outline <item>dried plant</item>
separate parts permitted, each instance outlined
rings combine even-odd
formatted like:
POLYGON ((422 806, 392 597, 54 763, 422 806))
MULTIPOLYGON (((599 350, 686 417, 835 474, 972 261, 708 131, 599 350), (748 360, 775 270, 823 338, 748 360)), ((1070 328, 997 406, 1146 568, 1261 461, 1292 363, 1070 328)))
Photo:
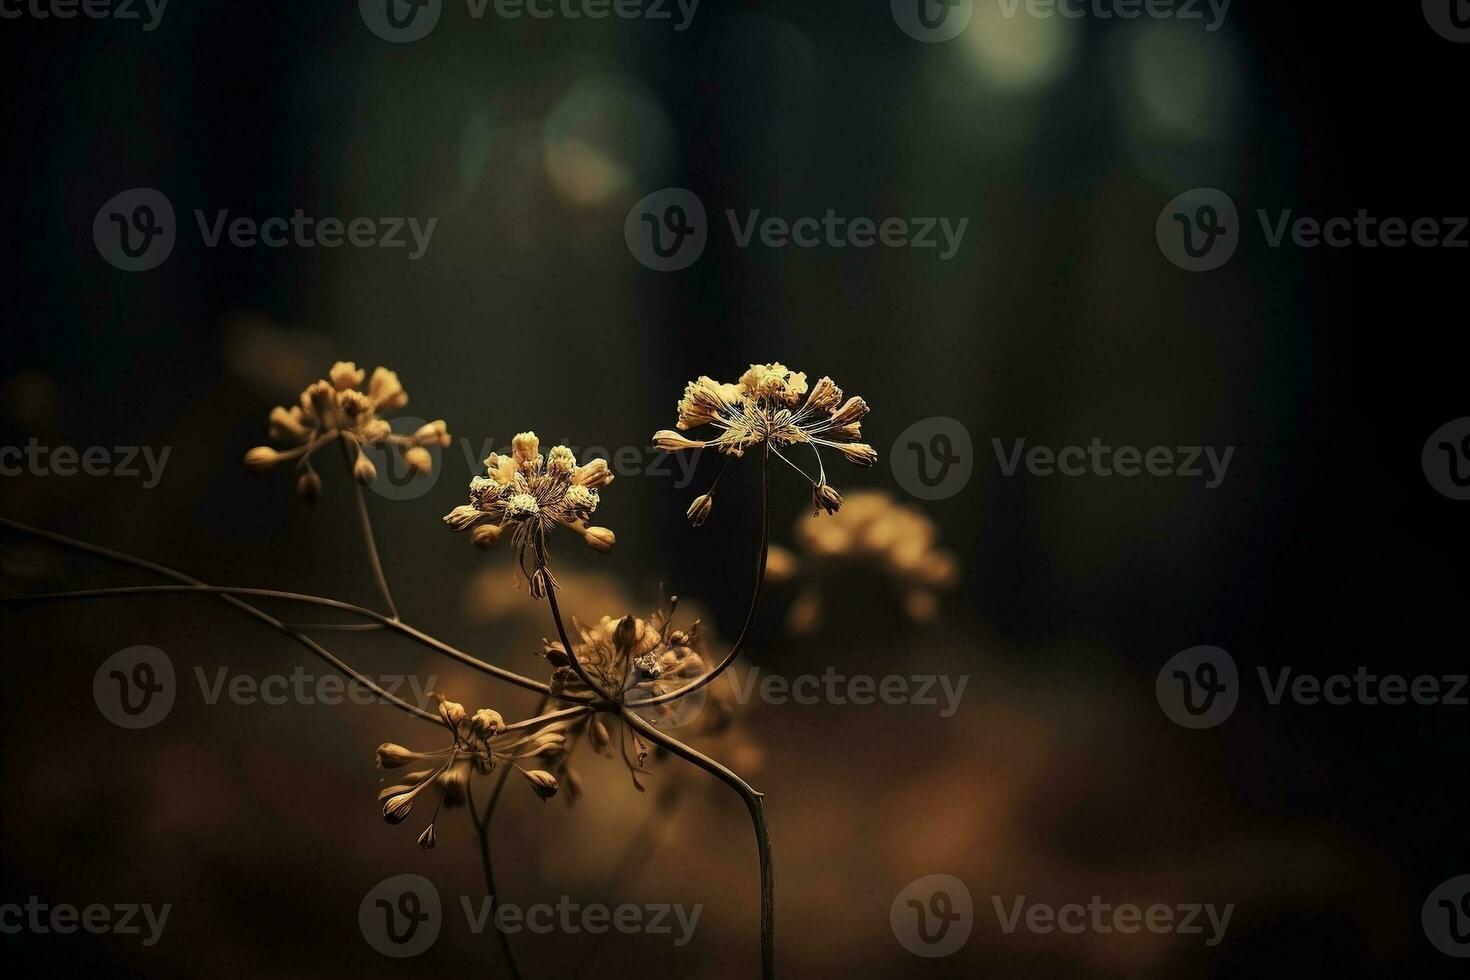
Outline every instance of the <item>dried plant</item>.
MULTIPOLYGON (((469 654, 401 620, 378 554, 360 484, 375 480, 376 470, 362 448, 386 444, 399 451, 412 472, 428 472, 432 462, 426 446, 449 444, 443 421, 423 426, 411 436, 394 434, 383 414, 406 405, 407 396, 395 373, 380 366, 362 392, 365 373, 350 362, 337 362, 325 378, 305 388, 296 406, 271 411, 270 435, 294 448, 256 447, 244 457, 247 468, 264 471, 294 461, 299 494, 312 502, 320 496, 321 480, 311 462, 316 450, 340 441, 371 569, 385 609, 379 611, 324 597, 276 590, 212 586, 181 572, 106 548, 0 518, 11 529, 161 576, 175 584, 68 591, 21 596, 3 601, 45 601, 147 594, 213 595, 286 635, 388 703, 432 725, 449 744, 419 752, 391 742, 377 747, 377 765, 387 771, 410 770, 380 792, 383 816, 390 825, 405 821, 425 799, 433 802, 433 812, 417 840, 422 848, 436 847, 440 810, 464 806, 473 819, 489 893, 496 896, 488 826, 507 777, 516 771, 539 798, 580 796, 580 781, 568 761, 581 742, 610 755, 615 741, 638 789, 650 754, 675 756, 716 777, 738 795, 750 814, 759 857, 762 977, 774 977, 774 870, 762 796, 730 768, 673 737, 666 730, 687 721, 690 706, 713 707, 701 720, 706 731, 730 729, 732 706, 720 688, 709 687, 735 660, 751 634, 766 576, 770 531, 770 455, 778 456, 808 479, 815 513, 837 514, 844 500, 828 483, 819 448, 832 448, 857 465, 873 465, 875 450, 857 441, 868 406, 824 377, 809 389, 805 376, 777 363, 751 366, 736 384, 720 384, 704 376, 689 384, 678 406, 678 429, 714 426, 720 435, 702 442, 665 429, 654 440, 665 451, 712 447, 731 460, 757 449, 761 460, 761 519, 751 598, 741 630, 723 657, 709 666, 698 622, 676 629, 674 599, 644 619, 623 611, 569 633, 558 603, 558 584, 549 564, 548 535, 559 527, 573 530, 598 552, 612 549, 613 531, 588 524, 612 475, 602 459, 579 465, 567 447, 553 447, 544 458, 534 432, 517 435, 510 456, 492 454, 469 486, 469 501, 443 519, 455 531, 470 531, 476 545, 491 546, 507 533, 533 598, 545 601, 557 639, 544 644, 550 680, 529 678, 469 654), (510 723, 492 707, 471 711, 438 693, 436 712, 405 702, 364 676, 308 633, 362 629, 387 630, 506 683, 541 694, 541 703, 532 716, 510 723), (288 624, 256 604, 263 600, 313 606, 354 618, 351 623, 288 624), (810 477, 782 453, 802 443, 816 454, 818 476, 810 477), (483 809, 475 806, 475 784, 486 777, 493 782, 483 809)), ((687 513, 696 527, 708 520, 722 469, 687 513)), ((520 975, 505 932, 497 931, 512 976, 520 975)), ((673 794, 665 793, 658 806, 672 806, 673 794)))

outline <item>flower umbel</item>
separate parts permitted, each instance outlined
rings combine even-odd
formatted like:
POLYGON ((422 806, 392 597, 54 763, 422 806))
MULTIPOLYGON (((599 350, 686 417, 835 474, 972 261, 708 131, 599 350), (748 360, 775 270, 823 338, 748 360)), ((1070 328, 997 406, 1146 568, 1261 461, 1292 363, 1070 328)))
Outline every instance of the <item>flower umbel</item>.
POLYGON ((254 447, 243 458, 247 469, 262 471, 294 459, 300 474, 297 485, 300 496, 313 501, 320 494, 321 482, 310 462, 313 454, 321 447, 341 437, 356 454, 352 469, 356 480, 370 483, 376 476, 376 467, 362 451, 364 447, 388 444, 400 453, 409 469, 416 473, 428 473, 433 463, 426 446, 449 446, 450 437, 444 420, 427 423, 411 435, 396 434, 381 413, 403 407, 409 399, 395 372, 380 366, 374 371, 364 393, 361 389, 367 373, 348 360, 334 363, 328 378, 309 384, 293 407, 276 406, 270 414, 270 435, 274 440, 296 444, 294 448, 281 451, 269 446, 254 447))
POLYGON ((395 825, 407 818, 419 797, 432 789, 439 791, 433 818, 417 841, 426 850, 436 845, 435 823, 440 806, 455 807, 465 802, 471 777, 491 772, 497 765, 510 764, 528 780, 534 792, 544 800, 556 793, 556 779, 540 768, 524 769, 521 762, 541 758, 554 759, 565 751, 565 723, 550 723, 535 731, 515 731, 502 734, 506 724, 498 712, 483 708, 469 715, 462 705, 434 694, 439 703, 440 720, 454 737, 451 747, 431 752, 415 752, 393 743, 383 743, 377 750, 377 766, 383 769, 397 769, 415 762, 425 767, 407 774, 400 783, 384 788, 379 794, 385 820, 395 825))
POLYGON ((488 475, 475 477, 470 483, 469 503, 456 508, 443 518, 454 531, 474 530, 475 543, 489 547, 508 530, 522 569, 536 598, 544 597, 547 588, 556 586, 544 564, 546 533, 556 526, 565 526, 581 534, 590 547, 607 552, 616 540, 611 529, 587 525, 600 502, 598 489, 611 483, 614 477, 604 460, 596 459, 579 467, 571 450, 564 446, 554 446, 546 457, 541 456, 539 438, 531 431, 515 436, 510 456, 493 453, 484 461, 488 475), (532 570, 527 570, 527 551, 532 551, 532 570))
MULTIPOLYGON (((792 371, 780 362, 751 365, 737 383, 720 383, 704 375, 689 383, 678 406, 677 431, 663 430, 655 434, 654 443, 666 453, 710 447, 735 458, 762 444, 799 472, 813 485, 816 505, 831 514, 841 505, 841 497, 827 485, 820 447, 833 449, 858 466, 872 466, 878 457, 873 447, 861 442, 861 421, 870 409, 861 397, 844 398, 842 390, 827 376, 809 387, 805 373, 792 371), (816 458, 819 476, 814 479, 781 452, 801 443, 810 446, 816 458), (691 439, 680 433, 704 425, 714 426, 720 434, 708 440, 691 439)), ((712 502, 712 491, 698 499, 688 512, 696 526, 708 518, 712 502)))
MULTIPOLYGON (((700 653, 700 625, 697 620, 686 629, 674 629, 672 623, 678 600, 672 597, 645 620, 628 614, 620 618, 605 616, 591 628, 572 620, 576 659, 598 690, 591 691, 574 669, 561 642, 547 642, 543 653, 553 667, 550 685, 554 695, 611 697, 618 705, 631 704, 676 691, 705 673, 706 668, 700 653)), ((656 727, 681 724, 686 713, 704 702, 684 706, 679 699, 648 708, 639 714, 656 727)), ((638 778, 649 750, 642 740, 624 727, 620 746, 636 787, 643 789, 638 778)), ((577 726, 587 726, 589 741, 600 750, 608 747, 611 739, 599 716, 577 721, 577 726)))

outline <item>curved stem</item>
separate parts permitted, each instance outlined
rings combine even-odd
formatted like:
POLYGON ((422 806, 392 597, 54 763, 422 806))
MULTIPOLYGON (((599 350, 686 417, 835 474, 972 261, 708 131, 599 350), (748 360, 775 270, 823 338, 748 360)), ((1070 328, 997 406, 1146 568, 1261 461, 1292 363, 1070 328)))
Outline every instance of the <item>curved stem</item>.
MULTIPOLYGON (((270 589, 212 586, 202 583, 168 586, 128 586, 4 597, 0 597, 0 604, 117 597, 156 594, 214 594, 226 597, 247 596, 285 600, 322 606, 370 618, 390 630, 406 636, 466 665, 518 686, 544 694, 550 694, 549 685, 478 659, 408 625, 366 608, 323 597, 270 589)), ((587 702, 573 695, 556 694, 551 696, 577 703, 587 702)), ((255 610, 246 603, 234 603, 255 610)), ((271 622, 279 624, 272 616, 271 622)))
POLYGON ((581 664, 570 641, 561 616, 556 596, 556 586, 547 566, 544 538, 538 536, 535 541, 535 546, 537 569, 546 576, 547 581, 545 590, 549 608, 557 630, 558 636, 571 666, 578 677, 589 690, 604 700, 612 700, 600 686, 594 683, 581 664))
POLYGON ((626 702, 629 708, 643 708, 677 700, 709 684, 724 672, 734 661, 748 638, 755 620, 765 576, 769 547, 770 512, 769 467, 770 444, 766 443, 761 468, 762 490, 762 506, 760 544, 755 576, 755 582, 749 607, 742 629, 728 653, 714 669, 682 687, 658 696, 644 700, 626 702))
POLYGON ((708 772, 727 784, 740 795, 750 814, 757 844, 761 882, 761 956, 763 980, 775 980, 774 947, 774 872, 770 839, 762 804, 763 796, 730 769, 651 725, 626 708, 621 713, 626 722, 650 740, 708 772))
POLYGON ((355 503, 360 526, 365 542, 372 574, 392 620, 399 620, 399 615, 383 570, 379 552, 377 548, 370 518, 360 484, 353 474, 354 461, 351 446, 344 440, 342 446, 349 481, 352 485, 355 503))
MULTIPOLYGON (((355 670, 311 638, 292 630, 279 620, 253 605, 224 592, 219 592, 223 601, 290 637, 340 672, 371 690, 387 703, 426 721, 441 723, 437 715, 400 699, 355 670)), ((0 517, 0 525, 54 542, 67 547, 154 573, 184 584, 173 587, 156 587, 179 592, 215 591, 198 580, 170 568, 103 547, 94 545, 0 517)), ((0 602, 71 597, 71 593, 54 593, 41 596, 5 597, 0 602)))
MULTIPOLYGON (((0 526, 49 541, 62 546, 156 574, 187 585, 188 589, 161 587, 134 587, 134 591, 149 589, 156 591, 201 591, 218 593, 229 604, 289 635, 320 656, 320 646, 308 637, 290 630, 280 621, 252 605, 233 597, 237 595, 254 595, 325 606, 370 619, 419 643, 509 683, 544 694, 550 693, 549 686, 492 664, 486 663, 400 621, 392 620, 380 613, 344 602, 304 594, 257 589, 215 588, 172 568, 118 551, 5 518, 0 516, 0 526)), ((63 599, 88 594, 80 592, 0 598, 0 602, 43 600, 49 598, 63 599)), ((560 700, 575 703, 586 703, 587 699, 567 694, 554 694, 560 700)), ((99 595, 113 590, 91 590, 99 595)), ((439 723, 438 715, 431 715, 432 719, 439 723)))

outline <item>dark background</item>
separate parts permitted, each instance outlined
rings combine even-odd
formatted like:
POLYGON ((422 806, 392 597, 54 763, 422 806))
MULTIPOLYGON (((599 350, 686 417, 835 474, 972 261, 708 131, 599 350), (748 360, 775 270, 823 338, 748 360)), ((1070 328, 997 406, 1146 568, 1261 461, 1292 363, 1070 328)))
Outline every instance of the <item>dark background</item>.
MULTIPOLYGON (((1236 2, 1218 34, 1195 23, 1071 21, 985 49, 910 41, 882 3, 702 3, 688 32, 641 21, 470 21, 455 3, 427 40, 395 47, 368 33, 353 3, 207 5, 172 0, 156 32, 114 21, 3 21, 6 239, 0 445, 172 446, 164 479, 4 477, 0 514, 164 562, 206 579, 374 601, 340 472, 314 510, 293 498, 288 474, 245 475, 238 461, 264 434, 266 414, 343 357, 398 370, 413 399, 406 411, 499 446, 526 427, 579 446, 643 446, 697 373, 732 380, 752 361, 779 360, 867 397, 877 469, 827 462, 839 489, 885 488, 933 518, 964 570, 937 623, 912 625, 870 578, 831 592, 824 629, 796 640, 782 634, 792 588, 773 588, 749 659, 767 670, 971 673, 970 694, 952 720, 921 708, 750 706, 776 849, 779 958, 787 975, 1066 976, 1441 975, 1455 965, 1425 941, 1419 905, 1440 881, 1470 870, 1463 834, 1466 708, 1269 706, 1251 686, 1227 725, 1196 733, 1169 724, 1152 696, 1155 672, 1175 652, 1204 642, 1229 649, 1244 671, 1463 673, 1460 507, 1427 484, 1418 456, 1431 431, 1466 413, 1457 296, 1463 251, 1267 248, 1254 211, 1440 218, 1467 213, 1455 109, 1470 50, 1436 36, 1412 3, 1356 9, 1236 2), (989 895, 1237 903, 1226 940, 1002 935, 989 908, 989 895), (776 215, 970 216, 962 252, 735 249, 719 215, 726 206, 776 215), (1227 481, 1002 478, 990 439, 1083 445, 1095 435, 1115 445, 1237 445, 1227 481), (250 215, 439 215, 429 254, 411 263, 402 250, 202 247, 191 210, 250 215), (1152 230, 1163 203, 1199 185, 1227 189, 1248 225, 1239 254, 1220 271, 1191 276, 1163 259, 1152 230), (632 261, 621 233, 631 203, 660 186, 688 186, 711 211, 711 246, 691 269, 660 275, 632 261), (955 957, 921 961, 893 941, 887 908, 905 883, 932 872, 958 875, 976 898, 976 934, 955 957), (104 263, 90 238, 93 214, 116 192, 157 186, 179 212, 180 242, 160 269, 131 275, 104 263), (932 415, 960 418, 975 441, 975 476, 959 496, 928 504, 905 497, 888 464, 897 433, 932 415), (547 141, 565 129, 622 169, 608 187, 586 158, 547 168, 547 141), (1051 78, 1034 77, 1035 43, 1062 60, 1051 78)), ((90 700, 91 674, 114 649, 149 643, 186 669, 287 672, 306 656, 281 637, 205 599, 5 607, 0 900, 175 903, 159 946, 86 935, 0 937, 18 973, 330 976, 502 968, 489 939, 454 930, 418 961, 385 961, 361 942, 354 916, 363 891, 389 873, 424 872, 448 895, 483 889, 467 826, 426 856, 376 815, 371 749, 382 739, 423 740, 413 721, 380 708, 206 706, 194 691, 159 728, 120 733, 90 700)), ((696 942, 674 951, 650 937, 519 937, 527 977, 579 967, 656 976, 749 976, 755 971, 755 868, 739 803, 700 777, 634 884, 607 877, 648 808, 617 763, 593 760, 576 810, 513 794, 498 822, 508 898, 705 902, 696 942)), ((600 516, 620 537, 606 558, 560 541, 561 566, 616 575, 641 610, 661 584, 699 602, 724 637, 738 629, 756 520, 754 465, 727 475, 716 520, 696 534, 681 517, 694 488, 628 475, 606 491, 600 516)), ((506 555, 478 553, 439 525, 471 474, 456 443, 431 490, 409 502, 369 497, 390 578, 408 620, 524 672, 547 625, 523 614, 490 624, 465 613, 463 583, 487 566, 510 581, 506 555)), ((522 716, 532 704, 386 639, 348 637, 330 642, 368 670, 437 673, 466 702, 522 716)), ((7 533, 10 593, 141 580, 7 533)), ((806 504, 795 474, 775 472, 777 539, 806 504)))

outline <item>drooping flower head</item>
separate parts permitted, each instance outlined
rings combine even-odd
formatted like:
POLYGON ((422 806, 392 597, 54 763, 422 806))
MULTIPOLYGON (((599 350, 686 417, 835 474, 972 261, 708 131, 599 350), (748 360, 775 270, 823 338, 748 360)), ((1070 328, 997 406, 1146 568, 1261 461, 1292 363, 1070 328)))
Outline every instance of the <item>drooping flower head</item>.
MULTIPOLYGON (((779 363, 753 364, 736 383, 719 383, 704 375, 689 383, 678 406, 677 431, 663 430, 654 435, 655 445, 667 452, 712 448, 728 456, 742 456, 747 450, 763 445, 806 477, 813 487, 814 511, 837 512, 843 497, 828 485, 819 447, 834 449, 850 461, 865 468, 877 462, 877 452, 861 441, 861 421, 870 411, 863 398, 855 396, 844 399, 842 390, 827 376, 809 387, 805 373, 795 372, 779 363), (809 446, 816 458, 819 476, 813 480, 781 451, 801 444, 809 446), (716 427, 720 434, 708 440, 691 439, 679 433, 705 425, 716 427)), ((687 514, 692 523, 701 524, 708 518, 713 502, 711 493, 697 498, 687 514)))
POLYGON ((533 594, 539 598, 555 584, 544 564, 546 533, 558 525, 577 531, 589 546, 607 552, 616 541, 611 529, 587 525, 600 502, 598 489, 611 483, 614 476, 601 458, 579 466, 570 448, 556 445, 544 458, 534 431, 516 435, 509 455, 493 453, 484 461, 488 474, 471 479, 469 503, 455 508, 443 520, 455 531, 473 530, 474 541, 481 546, 492 546, 508 530, 533 594), (534 566, 527 571, 528 556, 534 566))
MULTIPOLYGON (((599 690, 591 692, 571 664, 561 643, 548 640, 542 653, 553 666, 550 687, 555 695, 611 697, 618 703, 630 705, 676 691, 703 675, 707 669, 700 654, 700 625, 697 620, 686 629, 675 629, 672 622, 678 600, 672 598, 645 619, 629 615, 618 618, 604 616, 595 626, 584 626, 573 617, 574 650, 579 664, 599 690)), ((635 711, 656 728, 680 727, 693 719, 705 706, 708 688, 691 695, 635 711)), ((643 740, 623 726, 619 744, 636 786, 642 788, 637 779, 649 750, 643 740)), ((575 725, 587 727, 588 740, 598 750, 608 749, 611 737, 598 715, 576 721, 575 725)))
POLYGON ((380 366, 374 371, 365 393, 361 389, 367 373, 348 360, 334 363, 328 378, 310 384, 290 409, 278 405, 270 414, 270 435, 274 440, 296 444, 294 449, 280 450, 267 446, 253 447, 244 458, 246 467, 260 472, 292 459, 299 469, 298 492, 308 499, 315 499, 320 493, 320 479, 311 464, 312 455, 323 446, 340 438, 354 451, 353 474, 361 483, 371 482, 376 476, 376 466, 362 451, 366 447, 388 444, 401 454, 406 465, 415 473, 428 473, 432 467, 432 458, 426 446, 449 446, 450 437, 444 420, 427 423, 411 435, 395 434, 383 413, 405 406, 409 398, 395 372, 380 366))
POLYGON ((377 750, 377 767, 387 770, 418 764, 425 767, 402 776, 401 781, 379 792, 384 818, 391 824, 402 823, 422 795, 437 790, 434 816, 418 840, 421 847, 432 848, 436 842, 434 822, 441 806, 455 807, 464 803, 472 776, 491 772, 497 765, 510 764, 523 775, 539 797, 545 800, 556 794, 559 785, 553 775, 541 768, 525 769, 521 763, 531 760, 547 760, 550 765, 565 752, 566 724, 553 722, 535 731, 506 731, 502 715, 491 709, 481 709, 471 714, 460 704, 436 695, 441 720, 454 739, 449 748, 428 752, 416 752, 393 743, 383 743, 377 750))

